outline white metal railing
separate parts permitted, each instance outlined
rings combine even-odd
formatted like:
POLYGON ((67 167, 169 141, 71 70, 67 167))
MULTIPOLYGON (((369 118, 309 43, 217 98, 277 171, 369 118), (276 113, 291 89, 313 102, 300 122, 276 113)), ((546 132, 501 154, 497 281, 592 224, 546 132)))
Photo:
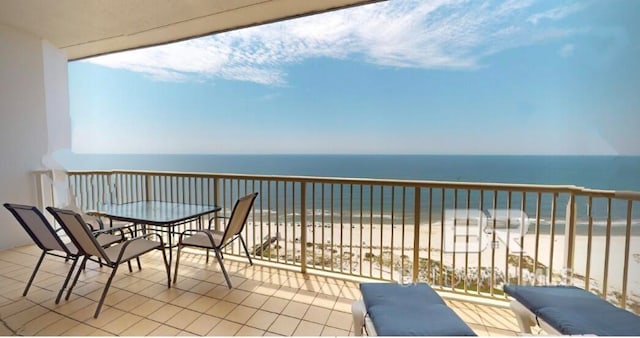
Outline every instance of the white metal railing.
MULTIPOLYGON (((279 176, 133 171, 69 171, 70 187, 84 210, 96 209, 102 204, 152 200, 218 205, 224 209, 216 216, 228 216, 237 198, 254 191, 260 192, 246 226, 244 235, 253 258, 298 267, 303 271, 311 269, 397 282, 427 281, 435 288, 482 297, 505 298, 501 287, 505 284, 547 284, 570 283, 592 291, 622 307, 640 314, 640 193, 593 190, 574 186, 507 184, 279 176)), ((239 253, 237 247, 229 249, 230 254, 239 253)))

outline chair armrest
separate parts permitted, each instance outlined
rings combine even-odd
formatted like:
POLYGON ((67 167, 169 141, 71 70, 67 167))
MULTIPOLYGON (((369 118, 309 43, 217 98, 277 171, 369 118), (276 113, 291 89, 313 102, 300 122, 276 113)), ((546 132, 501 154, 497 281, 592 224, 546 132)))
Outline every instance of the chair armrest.
POLYGON ((213 238, 210 230, 204 230, 190 229, 186 229, 180 234, 178 243, 182 243, 184 236, 190 234, 195 234, 200 233, 205 234, 208 238, 211 244, 212 248, 216 246, 215 242, 213 238))

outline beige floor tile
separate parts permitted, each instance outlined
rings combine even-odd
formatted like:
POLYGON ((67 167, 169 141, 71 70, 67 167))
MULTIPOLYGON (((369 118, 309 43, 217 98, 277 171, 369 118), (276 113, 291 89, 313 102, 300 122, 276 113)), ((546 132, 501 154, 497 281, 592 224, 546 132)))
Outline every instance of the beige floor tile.
POLYGON ((126 313, 117 309, 104 306, 103 307, 97 319, 93 317, 95 309, 93 306, 85 310, 81 310, 73 314, 72 318, 96 327, 102 327, 113 321, 118 319, 126 313))
POLYGON ((303 318, 305 320, 324 325, 329 317, 331 310, 329 309, 324 308, 315 306, 310 306, 303 318))
POLYGON ((249 307, 243 305, 239 305, 231 311, 225 318, 227 320, 242 324, 246 323, 252 316, 256 313, 257 309, 249 307))
POLYGON ((191 292, 196 293, 201 295, 205 295, 212 290, 218 285, 214 284, 207 281, 201 281, 190 289, 191 292))
POLYGON ((308 303, 302 303, 294 301, 292 301, 282 310, 281 314, 292 317, 300 319, 304 317, 305 314, 309 307, 310 307, 308 303))
POLYGON ((263 336, 271 336, 282 337, 285 335, 279 334, 272 332, 266 331, 268 332, 265 332, 263 336))
POLYGON ((261 308, 263 310, 272 312, 277 313, 281 313, 287 305, 289 302, 288 300, 276 297, 270 297, 264 304, 261 308))
POLYGON ((187 327, 201 315, 201 313, 187 309, 183 309, 174 316, 167 321, 165 321, 165 324, 173 326, 184 330, 187 327))
POLYGON ((153 283, 152 285, 146 288, 139 291, 138 294, 150 298, 155 298, 155 296, 165 293, 169 289, 167 289, 166 285, 156 284, 158 283, 153 283))
POLYGON ((249 326, 244 326, 234 335, 239 336, 250 336, 254 337, 261 336, 266 332, 249 326))
POLYGON ((190 292, 186 292, 179 296, 175 299, 170 302, 173 306, 174 305, 182 307, 187 307, 192 303, 202 296, 199 294, 194 293, 190 292))
POLYGON ((275 320, 278 316, 278 314, 271 312, 261 310, 257 310, 255 314, 245 323, 248 325, 262 330, 266 330, 273 324, 275 320))
POLYGON ((222 320, 206 335, 211 336, 233 336, 241 329, 242 325, 226 320, 222 320))
POLYGON ((344 312, 351 312, 352 302, 353 304, 354 300, 346 298, 338 298, 333 308, 333 310, 344 312))
POLYGON ((343 286, 344 285, 337 285, 332 283, 326 282, 328 283, 323 283, 321 287, 320 292, 326 295, 331 296, 337 297, 340 296, 343 286))
POLYGON ((279 286, 273 284, 267 283, 266 284, 262 284, 254 289, 253 292, 259 294, 270 296, 274 295, 275 293, 279 288, 279 286))
POLYGON ((344 336, 350 336, 349 331, 335 328, 327 326, 325 326, 320 336, 337 336, 335 337, 344 336))
MULTIPOLYGON (((131 284, 126 287, 126 290, 133 293, 138 293, 156 284, 150 281, 138 278, 133 279, 135 282, 131 284)), ((164 288, 166 288, 166 285, 163 285, 164 288)))
POLYGON ((214 288, 205 294, 206 296, 214 298, 221 300, 226 298, 226 297, 232 290, 228 288, 225 283, 224 287, 223 285, 218 285, 214 288))
POLYGON ((180 296, 185 293, 185 292, 186 291, 173 288, 169 288, 171 289, 166 289, 165 291, 158 294, 152 297, 148 297, 151 298, 156 299, 156 300, 165 302, 170 303, 174 300, 180 296))
POLYGON ((329 295, 321 294, 319 294, 309 303, 315 306, 323 307, 329 309, 333 309, 335 306, 338 297, 329 295))
POLYGON ((17 331, 18 334, 26 336, 32 336, 44 328, 60 320, 64 317, 54 312, 48 312, 38 317, 35 317, 21 328, 17 331))
POLYGON ((295 296, 298 291, 298 290, 293 288, 282 286, 284 287, 279 288, 273 295, 275 297, 291 300, 295 296))
POLYGON ((306 321, 302 320, 296 329, 293 334, 295 336, 319 336, 321 333, 324 327, 323 325, 311 322, 306 321))
POLYGON ((150 333, 149 336, 176 336, 177 334, 181 332, 182 331, 178 329, 170 326, 164 325, 160 325, 150 333))
POLYGON ((250 292, 243 290, 233 289, 225 298, 226 301, 232 302, 237 304, 241 304, 250 294, 250 292))
POLYGON ((279 334, 287 336, 291 336, 297 327, 301 320, 291 317, 280 315, 276 319, 273 323, 269 328, 268 331, 279 334))
POLYGON ((186 331, 182 331, 180 332, 175 336, 196 336, 196 335, 190 332, 186 331))
POLYGON ((87 335, 90 336, 94 336, 103 337, 113 335, 105 331, 100 329, 97 329, 95 330, 89 334, 87 335))
POLYGON ((350 330, 351 328, 353 319, 351 314, 333 310, 330 314, 326 325, 344 330, 350 330))
POLYGON ((149 298, 136 294, 132 294, 131 296, 126 299, 123 300, 114 305, 114 307, 128 312, 139 306, 143 304, 149 300, 149 298))
POLYGON ((35 304, 25 298, 23 298, 2 307, 0 307, 0 318, 6 318, 13 315, 21 312, 35 306, 35 304))
POLYGON ((118 335, 130 327, 134 325, 144 318, 130 313, 125 313, 125 314, 105 325, 101 326, 101 330, 102 329, 108 332, 111 332, 118 335))
POLYGON ((176 283, 171 286, 181 290, 187 291, 191 291, 191 289, 201 282, 199 280, 185 277, 179 275, 176 283))
POLYGON ((70 328, 80 324, 81 323, 67 318, 62 316, 60 319, 53 323, 49 325, 44 327, 39 331, 38 330, 37 335, 52 336, 56 336, 60 335, 66 331, 70 328))
POLYGON ((259 294, 250 294, 249 296, 245 298, 241 304, 247 306, 259 309, 260 308, 264 305, 264 304, 269 298, 268 296, 259 294))
POLYGON ((96 328, 89 325, 87 325, 83 323, 79 323, 79 324, 75 326, 70 328, 61 335, 66 336, 76 336, 78 337, 91 335, 95 330, 96 332, 96 328))
POLYGON ((164 304, 154 312, 148 316, 149 319, 157 321, 163 323, 170 319, 183 309, 182 308, 169 304, 164 304))
POLYGON ((4 324, 11 328, 19 328, 30 321, 43 315, 49 311, 49 310, 43 307, 39 306, 33 306, 18 313, 12 315, 3 319, 4 324))
POLYGON ((153 299, 148 299, 148 300, 142 303, 136 307, 130 310, 130 312, 141 316, 146 317, 156 311, 161 307, 167 304, 153 299))
POLYGON ((111 306, 113 306, 118 303, 122 301, 126 300, 132 297, 135 294, 125 290, 119 290, 112 287, 111 287, 105 299, 104 304, 111 306))
POLYGON ((202 314, 187 326, 185 330, 201 336, 205 335, 213 329, 221 320, 221 319, 206 314, 202 314))
POLYGON ((235 287, 237 289, 251 292, 253 293, 257 287, 258 288, 261 284, 261 282, 260 281, 252 280, 248 280, 243 283, 235 287))
POLYGON ((196 300, 187 307, 188 308, 195 311, 202 313, 204 313, 211 308, 216 305, 219 301, 219 300, 209 297, 202 295, 200 295, 196 300))
POLYGON ((234 308, 238 306, 237 304, 221 300, 214 305, 216 306, 213 306, 207 310, 207 314, 215 316, 219 318, 225 318, 234 308))
POLYGON ((157 322, 144 318, 139 321, 119 334, 122 336, 143 336, 148 335, 160 326, 161 324, 157 322))

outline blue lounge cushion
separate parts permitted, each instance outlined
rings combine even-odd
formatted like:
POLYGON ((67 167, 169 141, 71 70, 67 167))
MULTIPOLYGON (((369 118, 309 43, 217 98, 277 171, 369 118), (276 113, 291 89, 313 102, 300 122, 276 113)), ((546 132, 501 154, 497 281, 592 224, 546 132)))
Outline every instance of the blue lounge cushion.
POLYGON ((367 312, 372 321, 377 334, 381 336, 475 336, 474 332, 448 307, 442 299, 431 287, 424 283, 405 286, 396 284, 380 283, 361 283, 360 287, 367 312))
POLYGON ((640 317, 628 311, 617 307, 596 295, 582 289, 572 286, 522 286, 506 285, 504 291, 514 298, 538 317, 553 327, 562 334, 569 335, 581 335, 590 334, 602 336, 640 336, 640 317))

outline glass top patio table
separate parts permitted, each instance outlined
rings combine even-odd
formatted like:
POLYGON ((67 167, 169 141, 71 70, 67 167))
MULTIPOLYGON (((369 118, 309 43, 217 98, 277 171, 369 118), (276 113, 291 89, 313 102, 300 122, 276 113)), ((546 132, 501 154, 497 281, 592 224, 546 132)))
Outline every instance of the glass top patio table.
POLYGON ((202 227, 201 221, 201 217, 221 210, 220 207, 213 205, 200 205, 184 203, 157 201, 140 201, 127 203, 107 205, 100 206, 100 208, 95 212, 112 220, 123 221, 145 226, 143 232, 149 227, 157 232, 167 233, 169 253, 169 265, 172 260, 173 237, 179 233, 175 231, 177 227, 192 221, 197 221, 199 229, 202 227))
POLYGON ((222 208, 212 205, 200 205, 181 203, 157 201, 141 201, 134 202, 101 206, 97 212, 111 219, 130 222, 138 224, 143 224, 161 226, 171 226, 212 213, 219 211, 222 208))

